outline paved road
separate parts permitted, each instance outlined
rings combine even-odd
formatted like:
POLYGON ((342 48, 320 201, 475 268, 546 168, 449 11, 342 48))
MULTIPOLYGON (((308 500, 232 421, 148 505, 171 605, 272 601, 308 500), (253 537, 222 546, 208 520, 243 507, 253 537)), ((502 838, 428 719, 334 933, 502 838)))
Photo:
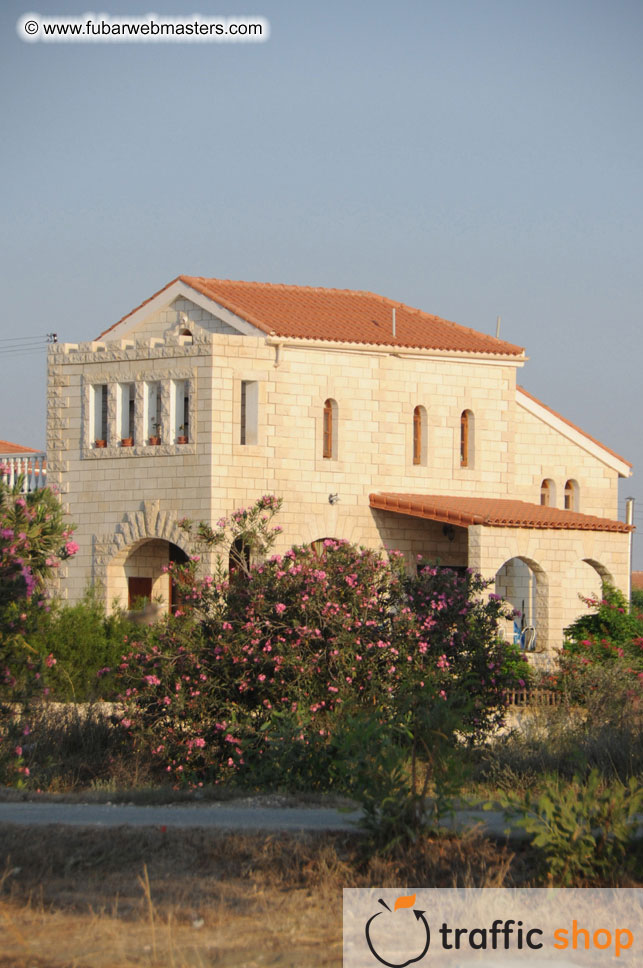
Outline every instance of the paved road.
MULTIPOLYGON (((277 807, 241 805, 227 802, 189 805, 138 806, 127 804, 76 804, 28 801, 0 803, 0 823, 31 825, 61 824, 65 825, 90 826, 207 827, 241 831, 264 830, 295 831, 354 831, 361 811, 347 811, 323 807, 277 807)), ((507 826, 502 812, 462 811, 456 815, 455 828, 461 830, 481 823, 486 833, 502 837, 507 826)), ((453 821, 444 821, 444 828, 453 828, 453 821)))

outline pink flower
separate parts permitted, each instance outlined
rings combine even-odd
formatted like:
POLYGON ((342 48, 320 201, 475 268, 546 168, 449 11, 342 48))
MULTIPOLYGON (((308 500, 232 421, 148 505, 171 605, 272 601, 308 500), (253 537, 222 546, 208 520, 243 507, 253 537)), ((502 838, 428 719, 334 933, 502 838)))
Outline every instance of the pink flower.
POLYGON ((45 664, 50 668, 56 665, 57 661, 55 657, 50 653, 45 660, 45 664))
POLYGON ((283 614, 286 610, 286 605, 282 603, 277 603, 275 606, 275 610, 279 615, 283 614))
POLYGON ((68 556, 72 556, 79 551, 79 546, 76 542, 72 541, 67 541, 65 544, 65 551, 68 556))
POLYGON ((22 756, 23 750, 21 746, 16 746, 15 751, 16 755, 18 756, 22 756))

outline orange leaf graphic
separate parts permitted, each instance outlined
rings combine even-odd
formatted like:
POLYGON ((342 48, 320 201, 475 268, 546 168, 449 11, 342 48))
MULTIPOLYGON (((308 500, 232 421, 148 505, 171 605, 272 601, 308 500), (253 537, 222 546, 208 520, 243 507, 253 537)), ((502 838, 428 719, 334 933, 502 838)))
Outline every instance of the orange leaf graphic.
POLYGON ((402 896, 397 898, 394 905, 394 910, 397 910, 401 908, 409 908, 413 907, 416 902, 416 894, 406 896, 402 896))

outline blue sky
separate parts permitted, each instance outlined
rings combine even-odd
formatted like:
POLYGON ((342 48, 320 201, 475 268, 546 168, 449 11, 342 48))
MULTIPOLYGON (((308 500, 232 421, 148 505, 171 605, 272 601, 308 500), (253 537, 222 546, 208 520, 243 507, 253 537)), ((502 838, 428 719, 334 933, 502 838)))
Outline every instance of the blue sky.
MULTIPOLYGON (((374 290, 488 333, 502 315, 502 337, 526 347, 531 360, 519 376, 527 389, 642 468, 640 369, 643 243, 643 127, 640 122, 643 87, 643 5, 637 0, 433 0, 305 3, 276 0, 213 2, 102 2, 96 9, 114 15, 258 15, 269 19, 272 37, 265 44, 27 44, 18 38, 15 21, 26 12, 79 16, 92 5, 54 0, 5 0, 0 13, 1 112, 5 187, 1 263, 5 279, 0 437, 35 446, 44 445, 44 354, 7 354, 9 338, 57 332, 61 340, 74 341, 96 335, 179 273, 374 290)), ((643 526, 643 492, 638 475, 621 485, 621 494, 638 497, 637 522, 643 526)), ((643 539, 635 538, 637 568, 643 568, 643 539)))

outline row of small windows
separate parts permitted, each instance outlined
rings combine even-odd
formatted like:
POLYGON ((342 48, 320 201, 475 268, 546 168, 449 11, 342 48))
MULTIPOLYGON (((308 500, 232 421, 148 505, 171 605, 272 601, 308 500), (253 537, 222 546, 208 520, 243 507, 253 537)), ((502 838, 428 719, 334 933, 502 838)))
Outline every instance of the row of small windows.
MULTIPOLYGON (((189 384, 187 380, 172 380, 170 384, 170 412, 168 426, 164 426, 162 411, 162 385, 159 380, 142 384, 144 441, 137 440, 136 383, 116 384, 116 411, 117 441, 125 448, 141 441, 150 446, 161 445, 166 434, 168 443, 187 444, 190 438, 190 405, 189 384)), ((239 438, 240 445, 257 445, 258 439, 259 381, 242 381, 240 389, 239 438)), ((109 441, 108 400, 109 388, 107 383, 91 386, 90 401, 94 447, 105 447, 109 441)), ((325 460, 338 460, 338 403, 329 397, 323 404, 322 437, 322 455, 325 460)), ((428 418, 426 408, 418 404, 413 410, 412 429, 412 461, 415 466, 427 464, 428 442, 428 418)), ((459 463, 462 468, 473 466, 474 442, 474 413, 466 408, 460 415, 459 463)), ((579 485, 572 479, 566 481, 564 489, 564 509, 579 510, 579 485)), ((544 479, 541 484, 540 501, 541 506, 556 506, 556 488, 553 479, 544 479)))
MULTIPOLYGON (((323 413, 323 439, 322 450, 324 459, 337 459, 338 447, 338 406, 336 401, 329 398, 324 402, 323 413)), ((414 465, 423 465, 427 463, 428 445, 428 421, 426 408, 422 406, 415 406, 413 413, 413 428, 412 461, 414 465)), ((464 410, 460 418, 460 467, 470 467, 473 463, 473 446, 474 416, 471 410, 464 410)))
MULTIPOLYGON (((565 484, 563 498, 563 506, 565 510, 578 511, 580 503, 580 495, 578 483, 574 480, 568 479, 565 484)), ((550 479, 544 479, 541 484, 540 501, 541 506, 556 507, 556 489, 555 482, 550 479)))
POLYGON ((97 449, 113 444, 118 444, 122 447, 130 447, 140 443, 155 447, 162 443, 181 444, 188 443, 190 438, 190 405, 189 384, 188 380, 171 380, 169 384, 169 419, 163 419, 163 385, 160 380, 140 384, 129 382, 111 386, 107 384, 93 385, 90 389, 90 440, 97 449), (115 407, 116 415, 115 426, 110 429, 109 412, 109 393, 115 393, 115 407), (139 410, 137 415, 137 392, 139 396, 139 410))

